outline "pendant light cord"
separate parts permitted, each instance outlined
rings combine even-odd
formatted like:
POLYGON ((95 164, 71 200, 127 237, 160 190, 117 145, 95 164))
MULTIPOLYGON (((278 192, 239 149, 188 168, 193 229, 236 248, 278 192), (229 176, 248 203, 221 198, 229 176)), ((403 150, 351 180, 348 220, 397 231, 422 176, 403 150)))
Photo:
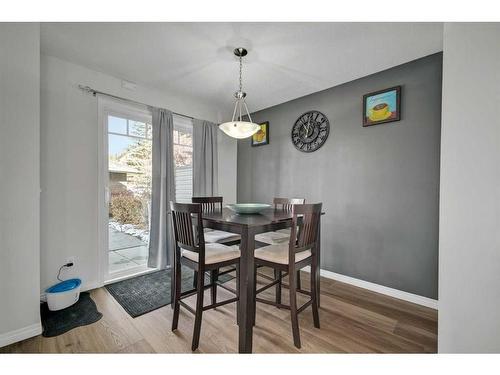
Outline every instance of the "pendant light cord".
POLYGON ((239 91, 242 92, 242 56, 239 56, 239 91))
POLYGON ((220 129, 229 136, 234 138, 241 139, 250 137, 260 129, 260 125, 253 122, 245 100, 246 95, 243 91, 242 73, 243 67, 243 57, 246 56, 248 51, 244 47, 241 47, 234 49, 233 54, 239 58, 239 91, 235 92, 234 95, 235 99, 233 115, 231 121, 225 122, 219 125, 220 129), (245 120, 242 116, 246 116, 245 120))

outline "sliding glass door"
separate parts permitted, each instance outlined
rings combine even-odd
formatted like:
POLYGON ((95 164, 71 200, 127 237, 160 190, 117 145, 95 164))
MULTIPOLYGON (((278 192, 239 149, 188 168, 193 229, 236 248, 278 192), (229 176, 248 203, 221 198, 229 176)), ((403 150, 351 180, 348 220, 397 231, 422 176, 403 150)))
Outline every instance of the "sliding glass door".
POLYGON ((151 193, 152 181, 152 145, 151 116, 146 109, 142 109, 120 103, 114 103, 110 101, 100 115, 104 126, 104 139, 107 150, 104 154, 105 176, 104 181, 106 198, 105 203, 107 234, 107 243, 106 254, 102 257, 104 269, 104 282, 124 278, 147 271, 150 224, 151 193))
MULTIPOLYGON (((101 276, 103 283, 129 277, 154 270, 148 267, 152 177, 152 116, 149 109, 131 103, 99 97, 100 148, 99 199, 99 232, 101 276)), ((192 184, 193 124, 191 119, 180 115, 174 115, 173 149, 175 164, 175 180, 176 202, 191 202, 192 184)))

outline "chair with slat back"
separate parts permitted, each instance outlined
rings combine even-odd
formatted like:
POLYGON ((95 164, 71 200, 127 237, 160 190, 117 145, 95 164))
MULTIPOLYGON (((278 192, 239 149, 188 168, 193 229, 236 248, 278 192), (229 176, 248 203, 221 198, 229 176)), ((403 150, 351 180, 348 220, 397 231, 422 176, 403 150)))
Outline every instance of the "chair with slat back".
MULTIPOLYGON (((241 235, 219 230, 215 230, 205 229, 205 241, 208 243, 219 243, 227 245, 232 245, 239 244, 241 239, 241 235)), ((207 197, 192 197, 192 203, 200 204, 203 213, 211 213, 222 212, 223 206, 223 196, 209 196, 207 197)), ((233 272, 235 269, 230 269, 223 272, 216 270, 211 271, 211 279, 213 286, 218 281, 218 277, 226 273, 233 272)), ((217 299, 217 288, 214 286, 211 292, 212 303, 215 303, 217 299)), ((196 272, 193 282, 193 286, 196 287, 197 277, 196 272)))
POLYGON ((281 210, 291 212, 294 204, 303 204, 305 203, 305 199, 299 198, 274 198, 273 201, 274 209, 277 210, 281 210))
POLYGON ((223 201, 223 197, 219 196, 215 197, 216 196, 212 197, 192 197, 192 203, 198 203, 201 205, 203 213, 204 212, 213 212, 222 211, 223 201))
MULTIPOLYGON (((272 245, 260 248, 255 251, 255 266, 265 266, 279 270, 289 276, 290 306, 256 297, 256 301, 277 306, 281 308, 290 309, 294 344, 297 348, 301 347, 298 319, 298 314, 311 305, 313 314, 314 326, 319 329, 319 316, 317 298, 317 282, 314 276, 318 268, 318 250, 317 242, 322 203, 314 204, 293 205, 292 212, 293 216, 290 241, 286 244, 272 245), (311 266, 310 291, 306 291, 296 286, 296 272, 307 266, 311 266), (310 299, 302 307, 297 307, 297 292, 308 295, 310 299)), ((279 278, 269 284, 257 290, 256 295, 279 283, 279 278)))
MULTIPOLYGON (((268 232, 259 234, 255 237, 258 241, 270 244, 274 244, 277 242, 283 242, 287 240, 291 232, 289 227, 288 229, 281 229, 277 231, 273 232, 268 232)), ((273 198, 274 211, 292 212, 293 205, 298 204, 304 204, 306 199, 300 198, 273 198)))
MULTIPOLYGON (((254 237, 257 241, 271 245, 282 243, 288 243, 291 233, 291 227, 273 232, 260 233, 254 237)), ((291 212, 295 204, 305 204, 305 198, 281 198, 275 197, 273 200, 274 211, 282 211, 291 212)), ((282 271, 275 269, 274 272, 274 279, 278 279, 281 281, 276 284, 275 297, 276 303, 281 303, 282 283, 282 271)), ((301 288, 301 282, 300 271, 297 271, 296 281, 297 283, 297 288, 301 288)), ((267 275, 259 273, 259 276, 269 279, 267 275)))
POLYGON ((240 253, 239 249, 222 244, 205 242, 202 215, 202 206, 198 204, 186 204, 170 202, 172 222, 174 230, 175 248, 174 267, 175 271, 174 294, 174 308, 172 326, 173 331, 177 329, 179 316, 179 311, 181 306, 195 315, 195 320, 192 344, 192 351, 196 350, 199 344, 202 316, 203 311, 230 303, 239 301, 238 286, 234 290, 226 286, 222 287, 234 293, 236 297, 218 303, 213 300, 211 304, 203 307, 203 298, 205 289, 215 289, 218 285, 215 279, 208 285, 204 286, 204 276, 206 271, 211 271, 228 266, 236 266, 236 283, 239 284, 239 267, 240 253), (197 278, 196 286, 192 290, 181 292, 181 286, 182 279, 181 275, 182 269, 181 265, 185 266, 194 270, 197 278), (197 296, 195 310, 186 304, 182 300, 193 295, 197 296))
MULTIPOLYGON (((205 234, 205 238, 206 242, 213 242, 222 243, 228 245, 232 245, 240 243, 241 237, 237 234, 218 230, 214 231, 210 230, 209 234, 206 229, 205 234)), ((223 206, 223 197, 192 197, 192 203, 197 203, 201 205, 203 213, 211 213, 222 212, 223 206)))

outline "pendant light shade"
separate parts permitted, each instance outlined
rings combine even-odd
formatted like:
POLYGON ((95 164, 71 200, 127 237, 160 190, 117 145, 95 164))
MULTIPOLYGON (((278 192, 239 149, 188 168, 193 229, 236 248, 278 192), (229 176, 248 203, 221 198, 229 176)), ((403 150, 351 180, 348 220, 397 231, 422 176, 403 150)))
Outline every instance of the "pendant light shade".
POLYGON ((227 122, 219 125, 219 127, 223 132, 229 136, 234 138, 241 139, 248 138, 254 134, 260 129, 260 125, 251 122, 243 121, 234 121, 230 122, 227 122))
POLYGON ((235 49, 234 53, 239 59, 240 68, 239 75, 239 90, 234 95, 236 99, 232 120, 219 125, 219 129, 229 136, 234 138, 241 139, 247 138, 259 131, 260 125, 253 123, 245 101, 246 93, 242 91, 242 57, 247 55, 247 50, 241 47, 235 49))

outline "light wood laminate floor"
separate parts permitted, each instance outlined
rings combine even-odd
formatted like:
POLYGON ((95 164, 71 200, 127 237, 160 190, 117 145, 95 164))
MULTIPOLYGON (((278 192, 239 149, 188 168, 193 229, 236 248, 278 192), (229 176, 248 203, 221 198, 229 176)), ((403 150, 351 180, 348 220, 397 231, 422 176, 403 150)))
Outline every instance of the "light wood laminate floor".
MULTIPOLYGON (((313 326, 312 314, 310 306, 298 316, 303 349, 296 349, 293 344, 289 311, 258 303, 256 323, 253 338, 253 352, 261 353, 435 353, 437 348, 437 311, 329 279, 322 278, 320 318, 321 328, 316 330, 313 326)), ((134 319, 130 317, 103 287, 90 292, 103 316, 101 320, 91 325, 77 328, 57 337, 49 338, 38 336, 0 349, 1 353, 190 353, 191 340, 194 320, 190 313, 181 308, 178 331, 171 333, 172 308, 167 306, 134 319)), ((235 319, 235 303, 204 312, 198 353, 236 353, 238 346, 238 331, 235 319)), ((274 287, 259 296, 274 298, 274 287)), ((219 287, 219 298, 230 297, 229 293, 219 287)), ((288 289, 283 288, 283 302, 288 303, 288 289)), ((303 286, 308 285, 308 273, 302 273, 303 286)), ((209 302, 208 290, 204 301, 209 302)), ((193 296, 189 301, 193 305, 195 300, 193 296)), ((299 298, 300 305, 306 298, 299 298)))

